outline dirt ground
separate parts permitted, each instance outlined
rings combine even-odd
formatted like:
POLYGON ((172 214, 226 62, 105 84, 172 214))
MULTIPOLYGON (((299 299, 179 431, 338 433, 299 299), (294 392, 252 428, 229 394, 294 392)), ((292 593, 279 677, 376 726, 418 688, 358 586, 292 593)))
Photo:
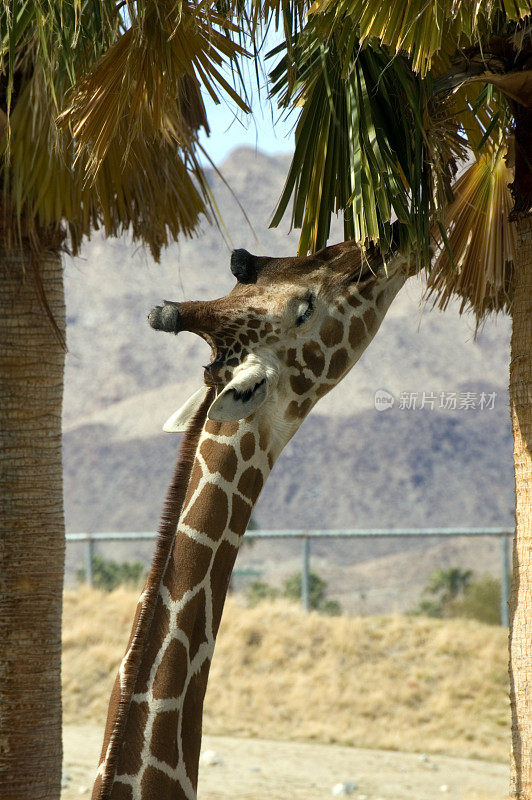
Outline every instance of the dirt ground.
MULTIPOLYGON (((237 738, 205 736, 198 792, 199 800, 317 800, 338 795, 338 784, 350 785, 350 796, 356 800, 435 800, 442 797, 451 800, 500 800, 508 794, 508 765, 477 760, 333 746, 237 738)), ((66 784, 61 800, 79 800, 90 795, 92 781, 101 743, 102 731, 98 725, 65 725, 64 732, 65 761, 63 770, 66 784)))

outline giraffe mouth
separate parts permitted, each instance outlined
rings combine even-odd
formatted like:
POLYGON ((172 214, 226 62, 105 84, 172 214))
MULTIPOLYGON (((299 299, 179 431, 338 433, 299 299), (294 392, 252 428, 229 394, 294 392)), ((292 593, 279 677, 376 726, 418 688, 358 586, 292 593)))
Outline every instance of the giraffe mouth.
POLYGON ((218 388, 223 385, 220 375, 220 370, 227 365, 226 359, 223 354, 217 354, 211 362, 203 367, 204 371, 204 380, 206 385, 218 388))
POLYGON ((212 361, 203 367, 206 372, 210 373, 217 370, 225 364, 225 358, 218 356, 212 361))

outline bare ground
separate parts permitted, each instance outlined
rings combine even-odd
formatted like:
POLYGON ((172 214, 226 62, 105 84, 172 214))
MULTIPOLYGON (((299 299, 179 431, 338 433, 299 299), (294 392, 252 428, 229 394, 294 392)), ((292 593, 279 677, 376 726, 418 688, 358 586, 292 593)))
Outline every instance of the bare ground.
MULTIPOLYGON (((213 765, 203 763, 200 769, 199 800, 319 800, 333 796, 332 790, 337 784, 350 782, 356 786, 351 795, 355 800, 434 800, 441 797, 451 800, 501 800, 508 791, 508 769, 506 764, 434 755, 429 757, 416 754, 303 743, 225 737, 205 736, 203 752, 213 751, 220 762, 213 765)), ((62 794, 62 800, 76 800, 89 796, 102 738, 102 727, 92 724, 64 726, 65 772, 70 778, 62 794)))

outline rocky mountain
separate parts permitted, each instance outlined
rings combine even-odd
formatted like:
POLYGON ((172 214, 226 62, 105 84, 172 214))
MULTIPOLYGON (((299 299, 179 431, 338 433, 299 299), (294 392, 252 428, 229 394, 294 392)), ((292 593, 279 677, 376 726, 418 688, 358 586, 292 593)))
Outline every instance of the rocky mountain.
MULTIPOLYGON (((316 407, 279 459, 253 514, 260 528, 319 528, 512 525, 513 510, 512 446, 507 394, 509 319, 489 319, 475 337, 474 319, 459 316, 456 305, 443 313, 426 307, 421 300, 424 288, 420 278, 411 279, 395 301, 374 342, 348 377, 316 407), (375 392, 385 390, 391 406, 381 411, 375 409, 375 392)), ((293 254, 298 236, 284 229, 268 230, 268 222, 287 173, 288 157, 273 157, 240 148, 220 167, 234 197, 215 174, 211 175, 214 194, 223 215, 226 232, 205 221, 200 237, 168 248, 158 265, 126 239, 106 240, 97 235, 84 248, 83 257, 66 261, 66 281, 69 349, 64 410, 65 512, 69 531, 154 530, 179 439, 160 430, 163 422, 202 381, 202 365, 210 359, 207 345, 189 333, 175 337, 155 333, 146 323, 147 311, 163 298, 179 300, 213 297, 226 293, 234 282, 228 268, 231 247, 244 247, 258 254, 293 254)), ((316 556, 340 564, 348 557, 358 562, 421 544, 405 541, 360 542, 314 544, 316 556)), ((254 546, 243 559, 276 563, 282 546, 269 542, 254 546)), ((330 242, 342 240, 341 225, 336 226, 330 242)), ((297 553, 297 545, 287 545, 286 555, 297 553)), ((72 550, 69 559, 71 569, 78 557, 72 550)), ((137 551, 129 546, 127 558, 137 551)))

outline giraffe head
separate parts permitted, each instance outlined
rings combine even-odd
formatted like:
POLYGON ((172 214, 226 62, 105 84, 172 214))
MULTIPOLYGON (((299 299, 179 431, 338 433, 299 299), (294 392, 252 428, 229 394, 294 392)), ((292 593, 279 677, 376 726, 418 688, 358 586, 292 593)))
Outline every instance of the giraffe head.
POLYGON ((409 274, 405 259, 396 255, 387 262, 375 247, 364 254, 354 242, 344 242, 324 249, 309 257, 274 258, 254 256, 244 250, 233 251, 230 268, 238 282, 227 296, 215 300, 194 302, 166 302, 150 311, 149 322, 153 328, 175 333, 185 330, 199 334, 212 347, 212 361, 205 369, 205 384, 163 427, 170 431, 183 430, 205 395, 206 387, 215 386, 217 395, 208 412, 208 417, 221 422, 238 420, 256 414, 265 419, 284 445, 316 402, 336 385, 357 361, 374 336, 389 306, 409 274))

